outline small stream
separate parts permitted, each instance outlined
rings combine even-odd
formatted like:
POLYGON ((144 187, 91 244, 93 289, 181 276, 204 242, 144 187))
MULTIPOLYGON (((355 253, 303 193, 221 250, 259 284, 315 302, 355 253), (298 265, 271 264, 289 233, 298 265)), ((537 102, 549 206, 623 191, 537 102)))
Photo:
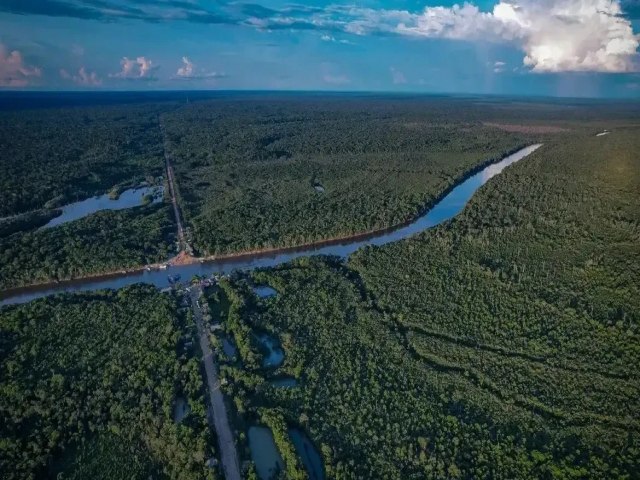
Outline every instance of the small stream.
POLYGON ((325 476, 322 458, 314 445, 308 437, 305 432, 297 428, 292 428, 287 431, 294 445, 297 454, 306 470, 310 480, 324 480, 325 476))
MULTIPOLYGON (((190 265, 171 267, 169 273, 179 273, 184 278, 190 278, 195 275, 208 276, 213 274, 228 273, 234 270, 252 270, 258 268, 274 267, 300 257, 314 255, 332 255, 345 258, 360 248, 370 245, 381 245, 402 240, 447 221, 462 211, 475 192, 491 178, 500 173, 508 166, 526 157, 539 148, 541 144, 536 144, 524 148, 516 152, 468 177, 456 186, 428 211, 407 225, 379 232, 361 235, 345 240, 328 241, 321 244, 288 249, 276 252, 269 252, 209 261, 190 265)), ((169 287, 167 271, 142 270, 110 276, 77 280, 51 285, 20 288, 0 294, 0 305, 23 303, 60 292, 88 291, 106 288, 116 289, 139 282, 149 283, 161 288, 169 287)))

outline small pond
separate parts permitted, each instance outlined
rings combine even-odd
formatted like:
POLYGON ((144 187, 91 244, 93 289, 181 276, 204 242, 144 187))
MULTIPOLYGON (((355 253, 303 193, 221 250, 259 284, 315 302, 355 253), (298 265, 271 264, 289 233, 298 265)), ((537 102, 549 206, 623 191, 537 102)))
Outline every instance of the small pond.
POLYGON ((270 480, 278 472, 284 470, 284 463, 277 449, 271 430, 267 427, 255 426, 251 426, 248 431, 249 449, 250 447, 251 457, 256 466, 258 477, 262 480, 270 480))
POLYGON ((267 350, 267 354, 264 357, 262 364, 263 368, 274 368, 280 366, 284 360, 284 351, 279 344, 278 340, 263 332, 256 337, 262 346, 267 350))
POLYGON ((222 342, 223 350, 226 356, 230 358, 234 358, 237 354, 237 350, 233 343, 227 337, 223 337, 222 342))
POLYGON ((269 286, 265 285, 260 285, 253 288, 256 295, 260 298, 268 298, 276 295, 277 291, 273 288, 269 286))
POLYGON ((147 194, 153 197, 152 203, 156 203, 162 201, 163 197, 163 187, 143 187, 125 190, 121 193, 118 199, 111 199, 108 194, 94 197, 60 207, 62 214, 54 218, 41 228, 49 228, 80 219, 101 210, 119 210, 133 207, 143 205, 143 199, 147 194))
POLYGON ((310 480, 321 480, 325 479, 322 458, 314 445, 305 433, 301 430, 296 428, 291 428, 288 432, 294 445, 296 452, 300 458, 309 476, 310 480))
POLYGON ((316 192, 321 193, 325 192, 325 187, 319 184, 315 184, 317 185, 314 185, 314 190, 315 188, 316 192))
POLYGON ((190 410, 190 408, 186 399, 182 397, 178 397, 175 402, 173 412, 173 416, 174 422, 179 423, 186 417, 190 410))
POLYGON ((298 386, 298 380, 293 377, 279 377, 281 378, 276 378, 270 381, 271 385, 278 388, 292 388, 298 386))

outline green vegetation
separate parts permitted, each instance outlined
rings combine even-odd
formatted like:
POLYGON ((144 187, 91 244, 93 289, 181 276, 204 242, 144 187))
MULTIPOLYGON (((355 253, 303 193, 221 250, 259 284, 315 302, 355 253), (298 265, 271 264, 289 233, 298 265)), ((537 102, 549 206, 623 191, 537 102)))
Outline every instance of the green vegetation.
POLYGON ((6 111, 0 112, 0 165, 3 174, 0 180, 0 217, 46 208, 51 208, 109 191, 116 185, 134 185, 147 176, 163 175, 163 154, 161 134, 158 124, 159 105, 136 105, 6 111))
POLYGON ((175 230, 172 209, 164 203, 115 211, 101 211, 79 220, 63 224, 53 228, 16 233, 0 238, 0 289, 57 279, 68 279, 90 274, 95 274, 164 261, 174 253, 175 230))
MULTIPOLYGON (((0 168, 3 173, 0 183, 0 248, 0 289, 117 270, 167 259, 173 252, 173 212, 161 206, 117 212, 104 212, 49 230, 35 230, 60 213, 56 207, 107 192, 114 198, 127 188, 139 185, 143 180, 154 184, 164 173, 164 159, 159 114, 170 107, 157 104, 143 104, 11 111, 0 112, 0 168)), ((144 205, 151 203, 151 198, 144 197, 144 205)))
POLYGON ((44 226, 52 219, 58 216, 62 213, 58 208, 54 210, 40 210, 12 216, 0 219, 0 238, 6 237, 15 233, 35 229, 44 226))
POLYGON ((258 411, 260 421, 270 429, 273 435, 276 446, 285 464, 285 478, 293 480, 299 480, 308 478, 297 456, 294 446, 287 430, 287 425, 283 415, 277 410, 271 410, 262 408, 258 411))
MULTIPOLYGON (((154 132, 143 150, 151 152, 158 141, 157 113, 161 113, 178 180, 180 201, 200 254, 296 244, 388 226, 412 217, 473 168, 522 144, 543 141, 546 145, 481 188, 458 218, 406 241, 359 250, 346 263, 336 258, 302 258, 281 267, 232 276, 207 292, 213 317, 224 326, 210 335, 218 351, 222 335, 232 336, 239 358, 229 359, 219 352, 222 389, 229 398, 242 459, 248 459, 246 434, 249 425, 268 425, 283 459, 287 479, 308 476, 292 445, 289 428, 300 428, 312 439, 323 459, 327 479, 376 478, 635 479, 640 471, 640 172, 640 132, 637 106, 571 103, 552 105, 496 101, 362 97, 333 100, 218 100, 162 110, 139 106, 142 123, 130 132, 154 132), (263 368, 264 350, 255 335, 266 332, 276 337, 287 355, 281 367, 263 368), (269 284, 278 290, 274 298, 256 298, 250 284, 269 284), (277 388, 270 380, 289 376, 298 379, 295 388, 277 388), (611 134, 594 137, 606 127, 611 134)), ((208 478, 214 474, 205 465, 213 443, 207 432, 200 365, 186 346, 193 329, 188 313, 179 315, 175 299, 146 286, 134 286, 118 291, 53 297, 0 310, 0 475, 4 478, 149 478, 208 478), (191 413, 178 425, 170 418, 176 397, 188 398, 191 413)), ((169 206, 161 204, 96 214, 51 230, 33 231, 54 213, 39 211, 0 220, 0 289, 44 279, 68 277, 157 261, 169 255, 174 233, 169 206)), ((54 194, 68 198, 97 191, 114 191, 149 166, 137 156, 123 175, 104 173, 106 181, 79 181, 78 191, 54 194)), ((62 178, 53 176, 41 200, 13 202, 9 214, 42 207, 62 178)), ((247 475, 254 479, 257 471, 250 464, 247 475)), ((98 160, 91 168, 108 168, 98 160)))
POLYGON ((295 101, 216 101, 195 103, 163 115, 163 120, 176 174, 181 207, 193 233, 195 249, 202 254, 218 254, 273 247, 294 246, 328 238, 340 237, 396 225, 414 217, 471 169, 488 159, 497 157, 524 143, 523 135, 485 126, 455 113, 456 102, 420 99, 414 104, 403 100, 383 99, 348 99, 343 101, 302 99, 295 101), (323 193, 316 190, 315 185, 323 185, 323 193))
POLYGON ((0 476, 7 479, 50 478, 62 473, 61 478, 168 478, 212 478, 213 473, 205 465, 213 443, 208 433, 199 362, 186 349, 184 332, 193 330, 190 318, 178 315, 175 300, 152 287, 138 285, 119 290, 53 297, 3 309, 0 316, 0 476), (171 412, 178 396, 188 399, 191 413, 179 424, 174 423, 171 412))
POLYGON ((162 472, 157 469, 152 462, 144 446, 131 443, 126 439, 110 433, 102 433, 85 442, 77 449, 72 448, 65 456, 66 464, 62 462, 53 469, 63 472, 63 478, 73 480, 82 480, 86 479, 99 480, 109 480, 122 478, 139 479, 159 477, 163 476, 162 472))
POLYGON ((164 174, 164 143, 174 161, 180 207, 197 254, 221 254, 264 248, 292 246, 384 228, 412 219, 467 173, 486 161, 524 144, 576 130, 592 133, 603 127, 602 120, 618 121, 635 118, 633 106, 619 104, 601 105, 577 102, 553 105, 486 99, 479 101, 449 98, 364 96, 310 97, 267 96, 223 97, 186 104, 174 102, 179 97, 168 95, 166 102, 6 111, 0 112, 0 166, 4 174, 0 183, 0 236, 4 254, 0 288, 140 265, 161 259, 173 239, 156 232, 166 232, 170 216, 154 214, 144 220, 137 214, 105 215, 91 221, 91 230, 80 224, 47 235, 32 231, 56 213, 52 208, 107 191, 114 199, 126 188, 164 174), (91 255, 77 254, 60 245, 75 245, 91 255), (100 252, 94 255, 94 248, 112 252, 108 259, 100 252), (132 245, 123 245, 124 233, 132 239, 132 245), (117 216, 118 232, 104 233, 113 229, 117 216))
POLYGON ((640 140, 639 128, 620 125, 604 138, 582 128, 554 134, 542 149, 485 185, 457 219, 407 241, 361 250, 346 265, 335 259, 302 259, 276 269, 254 272, 252 282, 272 284, 280 293, 268 301, 255 300, 241 280, 231 284, 238 295, 244 296, 242 318, 248 327, 278 331, 287 355, 278 373, 297 375, 301 382, 297 388, 277 389, 255 380, 255 372, 229 366, 224 372, 232 381, 227 389, 249 418, 266 408, 280 413, 289 426, 302 426, 320 449, 329 478, 594 478, 636 478, 640 467, 640 241, 640 184, 638 180, 640 140))
POLYGON ((252 330, 243 317, 243 314, 248 313, 243 295, 235 291, 231 286, 227 280, 223 279, 220 283, 214 301, 215 308, 218 310, 217 315, 222 321, 226 332, 234 338, 235 344, 246 368, 254 370, 258 369, 260 364, 260 356, 252 330))

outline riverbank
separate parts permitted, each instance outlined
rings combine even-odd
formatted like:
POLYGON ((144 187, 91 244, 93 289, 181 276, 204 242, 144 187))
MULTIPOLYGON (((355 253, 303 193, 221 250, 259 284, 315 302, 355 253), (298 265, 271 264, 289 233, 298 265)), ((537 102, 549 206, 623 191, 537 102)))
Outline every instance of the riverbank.
POLYGON ((470 170, 458 181, 451 185, 425 207, 420 214, 399 225, 343 236, 320 240, 290 247, 275 247, 203 257, 193 257, 183 253, 164 262, 126 269, 118 269, 112 272, 99 273, 51 282, 42 282, 0 291, 0 305, 25 301, 54 293, 58 291, 78 291, 101 288, 116 288, 138 282, 149 282, 159 287, 168 286, 167 276, 162 267, 166 265, 184 269, 185 276, 197 274, 204 275, 218 271, 227 271, 237 268, 252 268, 276 265, 306 254, 321 254, 345 256, 368 244, 380 245, 407 237, 438 224, 454 216, 457 212, 456 208, 461 209, 473 193, 492 176, 498 173, 507 166, 527 156, 538 148, 541 144, 536 144, 511 150, 499 159, 489 159, 470 170), (480 176, 490 168, 487 179, 480 176), (450 200, 451 206, 445 200, 453 196, 450 200), (461 196, 455 194, 459 189, 461 196))

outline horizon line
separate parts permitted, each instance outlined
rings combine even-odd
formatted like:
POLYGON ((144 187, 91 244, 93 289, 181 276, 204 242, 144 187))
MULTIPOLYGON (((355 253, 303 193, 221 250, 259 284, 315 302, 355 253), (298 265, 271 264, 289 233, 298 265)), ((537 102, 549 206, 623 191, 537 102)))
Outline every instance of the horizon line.
POLYGON ((573 96, 513 93, 515 94, 499 93, 461 92, 445 92, 410 90, 397 91, 393 90, 360 90, 284 89, 175 89, 164 88, 127 90, 123 89, 24 89, 0 88, 0 95, 25 94, 86 94, 90 95, 111 94, 162 94, 181 93, 186 94, 190 93, 199 94, 205 93, 209 94, 222 93, 230 94, 255 93, 278 94, 315 94, 338 95, 365 95, 369 94, 395 96, 412 96, 471 97, 523 98, 528 99, 572 99, 579 100, 640 101, 640 96, 573 96))

